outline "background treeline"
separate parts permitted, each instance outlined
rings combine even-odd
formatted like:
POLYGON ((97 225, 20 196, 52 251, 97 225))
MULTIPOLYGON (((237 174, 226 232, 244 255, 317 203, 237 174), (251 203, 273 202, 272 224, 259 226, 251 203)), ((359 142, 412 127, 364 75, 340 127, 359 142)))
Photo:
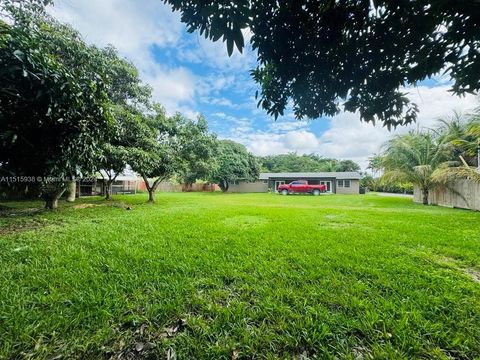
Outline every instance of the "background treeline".
POLYGON ((360 171, 360 166, 351 160, 338 160, 330 158, 325 158, 316 154, 302 155, 293 152, 286 154, 265 156, 257 158, 263 172, 322 172, 345 171, 360 171))

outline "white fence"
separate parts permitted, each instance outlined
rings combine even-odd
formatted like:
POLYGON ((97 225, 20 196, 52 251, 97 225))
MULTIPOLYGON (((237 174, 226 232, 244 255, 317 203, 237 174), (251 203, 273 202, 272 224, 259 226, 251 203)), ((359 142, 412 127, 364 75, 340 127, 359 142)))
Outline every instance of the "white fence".
MULTIPOLYGON (((436 189, 429 192, 429 203, 448 207, 470 209, 480 211, 480 184, 469 180, 460 180, 451 188, 453 189, 441 188, 436 189)), ((418 187, 414 187, 414 201, 421 203, 422 201, 422 192, 418 187)))

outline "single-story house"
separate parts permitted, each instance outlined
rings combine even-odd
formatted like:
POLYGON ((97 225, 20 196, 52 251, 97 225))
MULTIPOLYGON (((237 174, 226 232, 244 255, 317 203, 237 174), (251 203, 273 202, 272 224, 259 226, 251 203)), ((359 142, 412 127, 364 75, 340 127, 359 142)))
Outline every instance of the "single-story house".
POLYGON ((296 180, 307 180, 311 184, 319 185, 322 184, 326 185, 328 193, 347 194, 359 194, 360 190, 360 183, 361 175, 357 172, 291 172, 287 173, 260 173, 259 179, 253 182, 240 182, 230 185, 228 192, 260 192, 277 191, 279 185, 289 183, 296 180))

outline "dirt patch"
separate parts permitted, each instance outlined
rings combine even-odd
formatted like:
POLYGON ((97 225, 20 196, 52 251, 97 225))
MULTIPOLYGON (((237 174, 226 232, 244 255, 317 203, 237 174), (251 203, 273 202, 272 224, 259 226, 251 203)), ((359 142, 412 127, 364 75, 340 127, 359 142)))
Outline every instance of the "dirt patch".
POLYGON ((477 270, 472 268, 468 268, 464 269, 464 272, 472 278, 472 280, 478 283, 480 283, 480 271, 477 270))
POLYGON ((71 207, 74 209, 82 209, 96 207, 100 205, 88 203, 84 203, 82 204, 78 204, 71 207))
MULTIPOLYGON (((178 319, 170 325, 160 330, 156 329, 152 324, 146 323, 141 324, 140 326, 129 329, 130 334, 123 334, 128 336, 115 343, 105 351, 105 357, 110 360, 122 360, 154 358, 154 349, 161 343, 178 335, 186 330, 187 324, 186 319, 178 319)), ((170 348, 172 355, 174 355, 174 349, 170 348)), ((125 332, 125 323, 121 327, 125 332)), ((176 358, 174 356, 170 359, 176 358)), ((166 355, 168 355, 168 349, 166 355)))
POLYGON ((47 222, 40 220, 31 220, 33 221, 14 223, 16 224, 9 224, 0 228, 0 235, 7 235, 25 231, 31 231, 36 230, 45 226, 46 226, 47 222))
POLYGON ((0 211, 0 217, 6 218, 15 217, 28 216, 32 216, 42 212, 45 211, 43 208, 27 208, 23 209, 7 208, 6 207, 0 211))
POLYGON ((463 266, 463 264, 458 260, 450 257, 444 256, 435 256, 435 262, 440 265, 459 271, 463 273, 469 277, 475 282, 480 284, 480 270, 470 267, 463 266))

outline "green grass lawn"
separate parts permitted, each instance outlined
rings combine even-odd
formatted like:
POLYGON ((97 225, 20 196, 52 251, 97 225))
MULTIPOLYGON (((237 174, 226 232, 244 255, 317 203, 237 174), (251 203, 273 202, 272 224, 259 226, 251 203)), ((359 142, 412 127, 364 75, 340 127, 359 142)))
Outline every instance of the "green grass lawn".
POLYGON ((180 193, 158 195, 156 205, 145 204, 146 196, 116 196, 116 202, 106 202, 98 198, 83 199, 56 212, 35 211, 29 208, 42 207, 40 202, 3 203, 0 217, 0 359, 32 358, 36 359, 69 358, 96 359, 166 358, 168 354, 179 359, 323 359, 327 358, 358 359, 378 358, 467 359, 480 358, 480 213, 413 204, 410 199, 381 197, 374 194, 362 196, 278 196, 270 194, 223 194, 180 193))

